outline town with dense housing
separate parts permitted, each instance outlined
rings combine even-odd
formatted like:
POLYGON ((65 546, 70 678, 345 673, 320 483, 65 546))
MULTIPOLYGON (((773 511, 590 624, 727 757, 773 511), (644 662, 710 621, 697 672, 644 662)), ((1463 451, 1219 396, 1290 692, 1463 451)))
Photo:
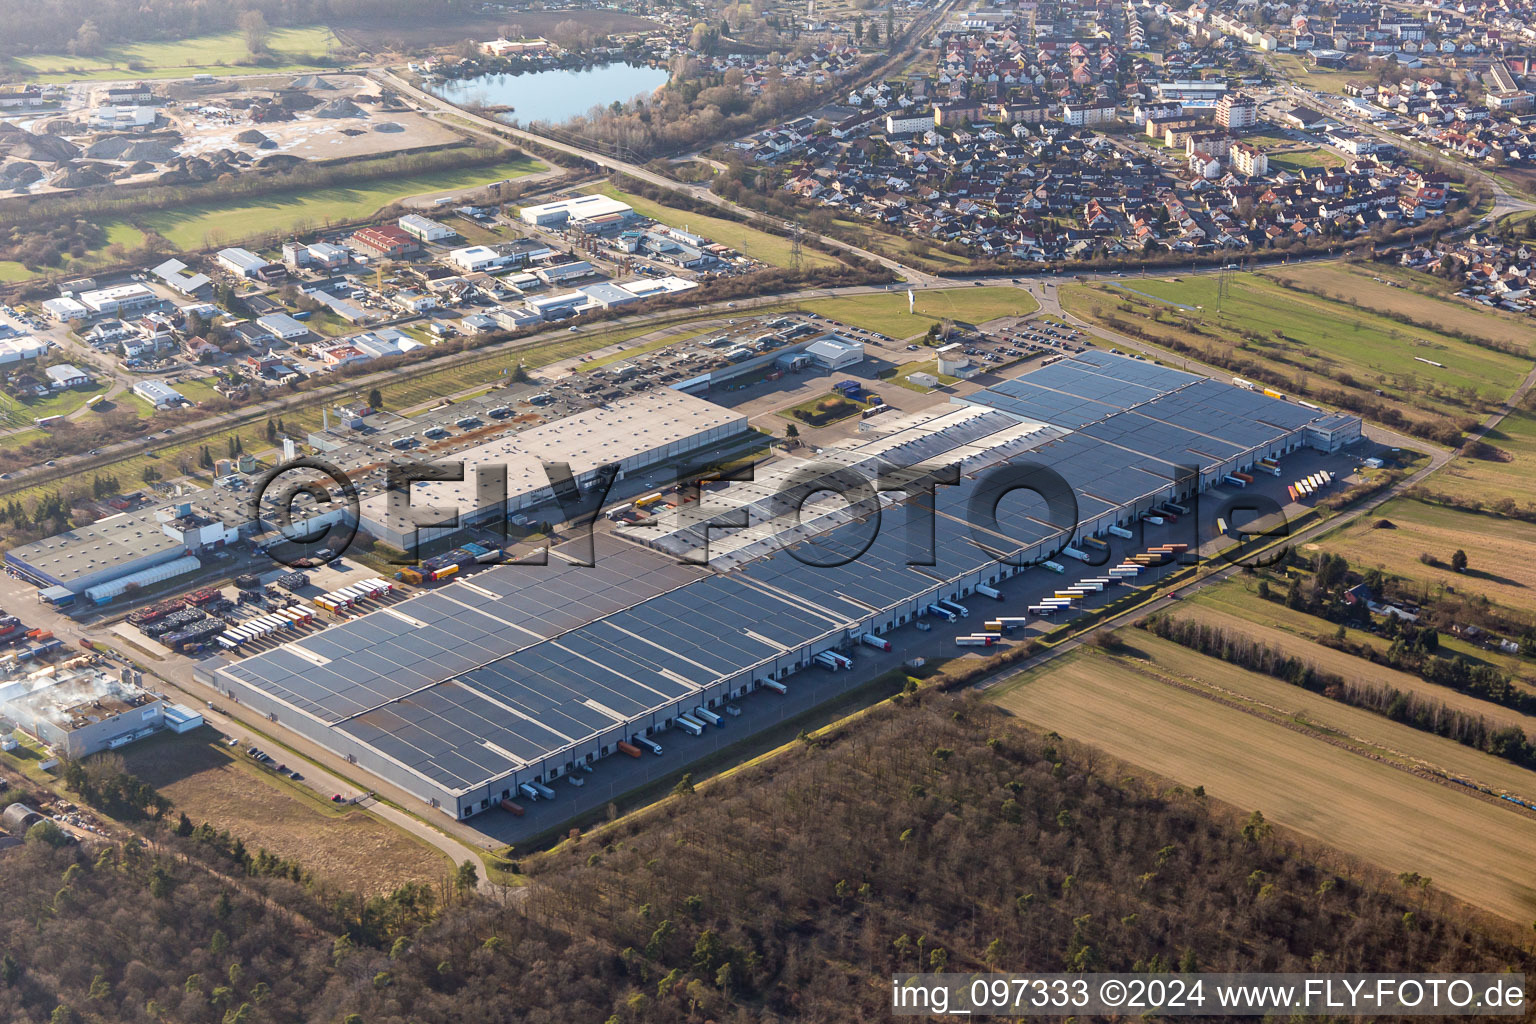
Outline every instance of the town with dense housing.
MULTIPOLYGON (((1522 4, 923 0, 507 2, 192 3, 41 0, 0 39, 0 937, 0 1020, 22 1022, 813 1021, 982 1012, 921 975, 1200 980, 1221 970, 1309 977, 1476 975, 1516 1007, 1536 946, 1529 866, 1536 858, 1536 299, 1536 28, 1522 4)), ((1245 1013, 1320 1015, 1341 1007, 1265 996, 1245 1013)))

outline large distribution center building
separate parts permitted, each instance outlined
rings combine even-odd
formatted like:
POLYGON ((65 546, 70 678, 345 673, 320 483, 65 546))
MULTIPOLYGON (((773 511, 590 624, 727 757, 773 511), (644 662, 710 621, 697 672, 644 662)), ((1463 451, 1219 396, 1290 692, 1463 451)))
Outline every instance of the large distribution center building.
POLYGON ((556 499, 544 463, 567 463, 576 485, 584 491, 594 482, 602 465, 618 465, 617 480, 731 440, 748 429, 747 416, 675 390, 666 389, 637 395, 489 441, 454 454, 453 459, 465 465, 464 480, 415 484, 409 497, 400 491, 386 491, 365 497, 360 504, 360 527, 374 537, 403 550, 454 531, 416 528, 411 506, 454 510, 461 524, 480 522, 496 514, 514 514, 556 499), (482 489, 480 477, 485 466, 506 472, 506 500, 482 489))
MULTIPOLYGON (((823 535, 800 534, 762 554, 740 549, 720 567, 681 564, 674 552, 695 546, 662 529, 653 548, 600 533, 596 567, 583 568, 553 557, 547 567, 500 566, 238 662, 225 663, 200 674, 213 686, 457 818, 480 813, 527 783, 546 782, 613 752, 621 739, 663 731, 694 706, 712 707, 811 665, 817 653, 913 622, 934 599, 956 600, 1015 575, 1076 537, 1128 521, 1157 501, 1186 495, 1264 457, 1281 456, 1304 445, 1347 441, 1351 424, 1312 409, 1151 364, 1089 352, 966 398, 970 410, 945 410, 928 427, 909 421, 890 444, 835 460, 852 473, 872 454, 901 465, 959 463, 960 483, 936 489, 934 564, 910 565, 908 536, 886 528, 864 549, 878 517, 845 518, 823 535), (973 499, 995 485, 984 470, 1000 456, 1010 466, 1024 459, 1052 468, 1068 481, 1078 506, 1076 523, 1056 521, 1037 504, 998 504, 995 522, 973 523, 973 499)), ((764 498, 760 488, 709 492, 713 505, 745 507, 764 498)))

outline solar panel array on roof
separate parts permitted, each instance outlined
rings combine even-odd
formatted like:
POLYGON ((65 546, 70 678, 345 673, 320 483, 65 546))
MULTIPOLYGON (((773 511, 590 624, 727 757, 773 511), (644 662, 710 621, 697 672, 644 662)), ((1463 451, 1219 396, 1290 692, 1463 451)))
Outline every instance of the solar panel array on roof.
POLYGON ((1151 419, 1135 411, 1115 415, 1082 428, 1077 436, 1101 440, 1130 452, 1148 456, 1172 465, 1185 464, 1207 464, 1221 461, 1239 454, 1246 446, 1238 445, 1176 425, 1151 419))
POLYGON ((1208 379, 1201 379, 1185 388, 1154 400, 1135 410, 1140 414, 1226 437, 1246 447, 1262 443, 1274 434, 1274 429, 1295 430, 1320 416, 1316 410, 1208 379), (1251 425, 1243 437, 1253 438, 1249 441, 1225 431, 1238 429, 1237 421, 1251 425))
POLYGON ((1052 391, 1019 381, 1012 381, 971 395, 967 400, 986 405, 1020 418, 1075 429, 1118 410, 1118 406, 1052 391))
POLYGON ((1106 441, 1078 432, 1051 443, 1029 456, 1060 474, 1073 488, 1077 495, 1081 520, 1091 520, 1153 491, 1171 484, 1177 475, 1173 465, 1144 453, 1115 446, 1106 441))
POLYGON ((1316 417, 1317 411, 1164 366, 1101 352, 1088 351, 1038 369, 971 396, 966 400, 1017 416, 1121 441, 1153 421, 1222 442, 1214 444, 1189 440, 1180 444, 1170 435, 1152 432, 1144 447, 1162 458, 1182 459, 1179 450, 1215 459, 1268 442, 1278 432, 1296 429, 1316 417), (1090 426, 1129 412, 1140 418, 1123 420, 1097 432, 1090 426))
POLYGON ((1203 379, 1197 375, 1147 361, 1095 350, 1088 350, 1037 371, 1046 373, 1045 381, 1054 381, 1058 373, 1082 381, 1091 376, 1099 377, 1110 387, 1119 382, 1130 382, 1161 392, 1172 391, 1203 379))
POLYGON ((505 567, 413 597, 374 614, 365 615, 229 666, 223 671, 329 724, 333 724, 652 596, 699 578, 702 573, 604 535, 599 538, 594 567, 576 566, 552 554, 549 566, 505 567))
POLYGON ((1113 413, 1133 407, 1200 380, 1197 376, 1149 363, 1091 351, 1037 369, 972 396, 969 400, 1026 418, 1074 429, 1113 413))
POLYGON ((705 686, 773 658, 811 638, 842 628, 846 621, 810 603, 793 600, 726 577, 703 578, 681 592, 665 594, 459 675, 442 685, 365 712, 337 728, 447 787, 461 790, 613 729, 622 731, 627 722, 668 705, 705 686))

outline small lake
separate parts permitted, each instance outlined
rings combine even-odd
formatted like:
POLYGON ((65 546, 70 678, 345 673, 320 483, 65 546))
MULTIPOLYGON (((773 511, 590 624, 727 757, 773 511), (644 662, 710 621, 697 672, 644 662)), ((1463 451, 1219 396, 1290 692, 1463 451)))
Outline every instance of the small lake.
POLYGON ((582 69, 554 69, 514 75, 496 73, 436 83, 429 88, 437 95, 454 103, 513 107, 511 112, 497 115, 499 120, 527 123, 543 121, 557 124, 588 112, 594 105, 608 105, 615 100, 628 101, 641 94, 649 94, 667 83, 670 73, 665 69, 622 62, 582 69))

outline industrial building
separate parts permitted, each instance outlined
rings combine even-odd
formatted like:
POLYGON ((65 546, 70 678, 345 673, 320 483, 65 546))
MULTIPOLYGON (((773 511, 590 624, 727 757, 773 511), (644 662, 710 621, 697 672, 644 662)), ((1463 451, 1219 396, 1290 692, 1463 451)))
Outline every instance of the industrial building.
POLYGON ((83 386, 90 384, 92 379, 88 374, 72 364, 57 364, 46 368, 45 372, 51 388, 57 390, 83 386))
POLYGON ((598 218, 615 216, 623 218, 633 215, 633 210, 627 203, 602 195, 586 195, 553 202, 523 207, 520 216, 528 225, 545 227, 578 226, 585 222, 598 218))
POLYGON ((418 214, 406 214, 397 219, 397 225, 403 231, 422 242, 440 242, 458 237, 458 232, 442 223, 418 214))
POLYGON ((241 247, 230 247, 219 250, 217 254, 217 261, 222 268, 240 277, 267 280, 278 271, 286 271, 280 264, 273 264, 259 255, 241 247))
POLYGON ((286 313, 274 313, 257 317, 255 323, 268 334, 277 339, 288 341, 307 337, 310 332, 308 326, 286 313))
POLYGON ((108 669, 86 657, 41 669, 18 678, 0 681, 0 717, 7 718, 61 755, 74 760, 106 750, 116 749, 165 727, 165 700, 141 688, 141 674, 132 668, 108 669))
POLYGON ((141 398, 150 403, 157 409, 173 408, 186 403, 185 397, 172 386, 162 381, 154 380, 136 381, 132 386, 132 391, 141 398))
POLYGON ((513 434, 496 438, 454 454, 465 466, 465 481, 417 483, 409 496, 395 490, 365 496, 360 507, 360 529, 402 550, 454 531, 418 529, 412 522, 410 507, 434 507, 456 511, 461 523, 482 522, 496 515, 512 515, 555 499, 544 461, 567 463, 578 487, 585 488, 594 482, 600 466, 618 464, 618 480, 644 469, 684 459, 690 453, 728 441, 747 430, 746 416, 676 391, 664 390, 638 395, 513 434), (506 501, 481 495, 480 477, 487 466, 506 473, 506 501))
POLYGON ((0 366, 36 358, 46 353, 51 348, 51 342, 28 334, 0 337, 0 366))
POLYGON ((488 272, 509 266, 517 260, 514 256, 502 254, 494 248, 484 245, 476 245, 452 250, 449 254, 449 260, 461 270, 467 273, 488 272))
MULTIPOLYGON (((545 566, 499 566, 238 662, 200 669, 199 679, 459 819, 480 813, 527 785, 546 783, 614 752, 619 741, 664 732, 695 707, 712 708, 815 664, 816 655, 911 623, 933 600, 960 600, 1012 577, 1076 538, 1130 522, 1160 501, 1185 498, 1262 457, 1282 456, 1312 441, 1348 437, 1351 420, 1142 361, 1089 351, 958 401, 953 409, 896 421, 891 432, 849 450, 821 453, 843 473, 869 477, 876 464, 959 466, 959 484, 936 488, 932 564, 913 564, 907 531, 880 528, 879 510, 897 497, 887 493, 865 508, 823 510, 777 539, 761 525, 781 526, 786 479, 725 486, 679 508, 678 522, 626 531, 651 547, 599 532, 595 567, 573 566, 556 551, 545 566), (993 501, 995 520, 976 523, 975 503, 1002 497, 988 469, 1024 460, 1053 469, 1069 483, 1077 508, 1076 522, 1059 522, 1053 507, 993 501), (748 511, 747 539, 707 565, 681 564, 676 553, 698 549, 713 512, 748 511)), ((826 487, 804 479, 795 486, 812 495, 826 487)), ((573 446, 567 436, 555 454, 568 456, 573 446)))
POLYGON ((137 283, 82 292, 78 297, 79 301, 94 315, 107 316, 119 316, 135 310, 157 305, 162 301, 154 291, 145 285, 137 283))
POLYGON ((11 548, 4 555, 5 564, 41 588, 41 598, 56 604, 67 604, 82 596, 102 604, 121 594, 130 581, 142 586, 199 568, 195 554, 232 543, 239 533, 218 519, 195 512, 189 502, 167 508, 114 515, 45 539, 11 548))
POLYGON ((170 259, 152 268, 151 272, 172 288, 187 297, 195 297, 212 283, 206 274, 189 272, 188 264, 176 259, 170 259))
POLYGON ((864 347, 861 342, 850 340, 835 334, 829 334, 812 342, 805 348, 805 352, 817 366, 828 371, 837 371, 861 362, 865 357, 864 347))

